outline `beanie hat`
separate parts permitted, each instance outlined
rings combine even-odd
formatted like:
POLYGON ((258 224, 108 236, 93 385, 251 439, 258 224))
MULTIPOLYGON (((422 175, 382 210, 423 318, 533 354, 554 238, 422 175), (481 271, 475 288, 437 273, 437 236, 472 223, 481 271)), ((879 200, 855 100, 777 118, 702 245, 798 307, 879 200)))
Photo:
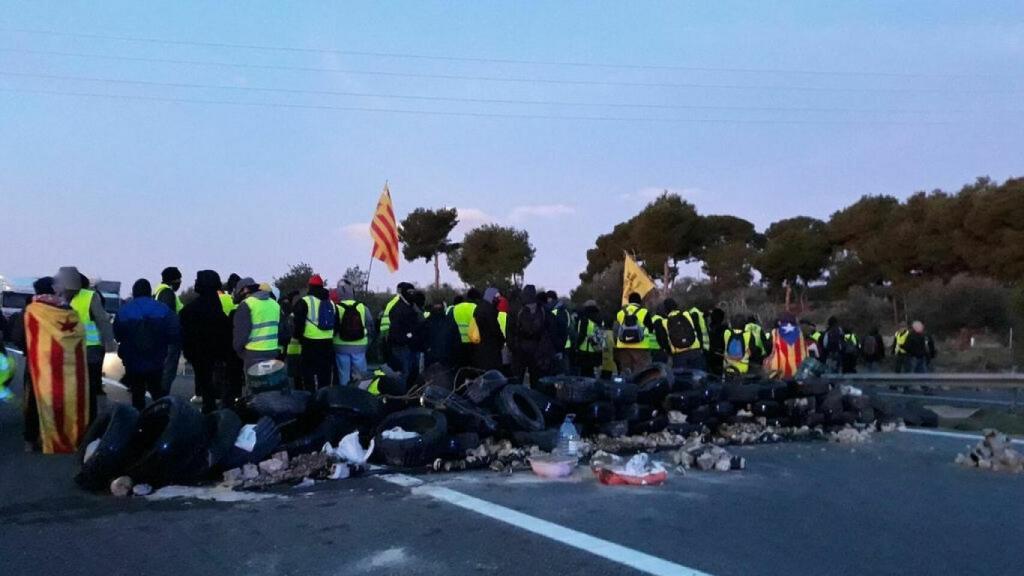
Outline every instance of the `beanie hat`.
POLYGON ((139 279, 133 284, 132 291, 132 296, 136 298, 141 297, 148 297, 152 296, 152 290, 150 282, 145 279, 139 279))
POLYGON ((310 277, 308 284, 310 286, 317 286, 322 287, 324 286, 324 282, 322 278, 319 274, 315 274, 310 277))
POLYGON ((167 283, 173 282, 181 279, 182 275, 179 269, 175 267, 166 267, 161 273, 161 278, 162 282, 167 283))

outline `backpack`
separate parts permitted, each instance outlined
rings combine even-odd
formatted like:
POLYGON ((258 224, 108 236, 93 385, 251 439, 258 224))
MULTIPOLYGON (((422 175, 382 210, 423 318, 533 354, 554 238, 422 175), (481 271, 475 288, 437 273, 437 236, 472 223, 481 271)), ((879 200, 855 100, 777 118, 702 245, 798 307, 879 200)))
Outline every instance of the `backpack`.
POLYGON ((639 307, 631 306, 625 309, 623 322, 618 325, 617 341, 627 344, 639 344, 645 341, 645 331, 639 320, 638 315, 639 307))
POLYGON ((516 322, 517 334, 528 339, 536 339, 543 335, 545 331, 545 317, 547 313, 541 306, 537 305, 532 309, 528 306, 524 306, 520 311, 516 322))
POLYGON ((336 310, 330 302, 322 299, 318 308, 318 315, 316 321, 316 325, 318 329, 328 331, 334 331, 336 318, 336 310))
POLYGON ((338 303, 342 311, 338 332, 339 338, 343 341, 349 342, 362 340, 366 336, 366 332, 362 315, 359 311, 358 305, 354 304, 338 303))
POLYGON ((730 337, 725 347, 724 353, 726 357, 732 360, 741 361, 745 359, 744 333, 730 333, 730 337))
POLYGON ((688 317, 682 313, 669 314, 667 325, 667 330, 669 342, 674 351, 682 351, 691 349, 697 340, 697 334, 692 323, 688 317))

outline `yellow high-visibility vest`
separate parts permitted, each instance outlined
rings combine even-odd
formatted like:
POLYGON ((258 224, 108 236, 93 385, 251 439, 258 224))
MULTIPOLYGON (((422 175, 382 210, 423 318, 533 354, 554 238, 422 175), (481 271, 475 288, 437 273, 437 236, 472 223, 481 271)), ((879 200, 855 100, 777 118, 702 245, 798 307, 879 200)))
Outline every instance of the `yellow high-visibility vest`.
MULTIPOLYGON (((174 291, 169 285, 163 283, 159 283, 156 288, 153 295, 154 299, 159 299, 160 294, 165 290, 169 290, 174 291)), ((175 306, 174 311, 179 314, 183 306, 179 296, 176 294, 174 294, 175 302, 175 306)))
POLYGON ((366 310, 365 305, 354 300, 342 300, 337 307, 339 320, 344 317, 345 310, 342 305, 349 306, 354 308, 364 326, 364 333, 363 338, 353 341, 346 341, 341 339, 340 335, 336 331, 334 337, 334 344, 339 345, 344 345, 359 346, 368 344, 368 333, 365 326, 366 310))
POLYGON ((701 347, 706 351, 710 349, 710 337, 704 313, 694 305, 687 313, 695 329, 699 331, 699 335, 701 343, 701 347))
POLYGON ((78 291, 72 299, 70 303, 71 308, 75 311, 85 328, 85 341, 87 346, 98 346, 102 345, 99 331, 97 325, 91 318, 90 308, 92 300, 95 294, 92 290, 83 289, 78 291))
POLYGON ((905 348, 909 335, 909 330, 904 328, 897 331, 894 338, 894 355, 906 355, 907 353, 905 348))
POLYGON ((502 334, 507 337, 507 319, 508 313, 500 310, 497 314, 497 318, 500 329, 502 334))
POLYGON ((334 306, 328 301, 324 301, 314 296, 306 296, 303 299, 307 305, 306 323, 305 321, 303 336, 308 339, 313 340, 328 340, 333 338, 334 331, 320 329, 317 322, 319 315, 321 305, 334 306))
POLYGON ((470 302, 462 302, 452 308, 451 314, 459 329, 460 339, 463 344, 470 343, 469 332, 477 304, 470 302))
POLYGON ((577 348, 580 352, 589 353, 601 352, 602 350, 594 346, 592 339, 601 329, 597 322, 592 321, 586 318, 580 318, 578 326, 586 325, 585 329, 578 331, 579 344, 577 348))
POLYGON ((385 304, 380 320, 380 328, 381 338, 384 339, 390 327, 390 312, 400 299, 400 295, 396 295, 385 304))
POLYGON ((246 350, 261 352, 273 351, 278 349, 279 328, 281 311, 278 303, 271 298, 261 299, 253 297, 248 297, 243 301, 250 310, 251 326, 248 341, 245 346, 246 350))
POLYGON ((229 316, 231 312, 235 310, 237 307, 231 295, 224 292, 218 292, 218 296, 225 316, 229 316))
POLYGON ((659 315, 656 314, 651 317, 652 323, 652 328, 646 332, 644 343, 646 348, 650 350, 660 350, 661 348, 660 344, 658 341, 656 326, 660 324, 663 324, 665 319, 659 315))
POLYGON ((750 349, 752 334, 746 331, 742 331, 726 330, 724 336, 724 345, 723 349, 724 359, 727 369, 731 369, 740 374, 744 374, 748 373, 750 364, 750 349), (734 337, 741 337, 743 346, 743 354, 742 358, 737 358, 731 357, 728 353, 729 344, 734 337))
MULTIPOLYGON (((640 326, 642 336, 646 336, 647 329, 645 323, 648 313, 647 309, 635 304, 629 304, 617 313, 616 319, 619 326, 623 325, 625 318, 628 314, 636 314, 638 325, 640 326)), ((636 349, 647 349, 647 344, 644 338, 640 342, 634 343, 625 343, 620 341, 616 338, 615 348, 636 349)))

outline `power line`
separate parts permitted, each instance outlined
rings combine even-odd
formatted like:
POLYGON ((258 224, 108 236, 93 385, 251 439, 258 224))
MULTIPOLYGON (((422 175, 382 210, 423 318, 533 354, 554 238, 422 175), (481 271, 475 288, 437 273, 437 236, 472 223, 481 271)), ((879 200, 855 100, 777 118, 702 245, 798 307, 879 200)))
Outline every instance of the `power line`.
POLYGON ((208 89, 219 89, 236 91, 376 98, 459 103, 565 106, 660 109, 774 112, 850 112, 912 114, 940 114, 963 113, 965 110, 932 110, 820 107, 784 107, 671 104, 593 102, 452 97, 426 95, 375 93, 365 92, 229 85, 154 81, 97 77, 17 72, 0 70, 0 76, 68 81, 76 81, 125 85, 134 85, 167 88, 208 89))
POLYGON ((654 123, 669 123, 763 125, 779 124, 796 125, 947 125, 951 122, 929 121, 892 121, 796 120, 703 118, 646 117, 587 116, 472 112, 462 111, 441 111, 406 109, 271 102, 253 102, 135 95, 0 87, 0 92, 61 96, 156 102, 253 107, 361 112, 412 115, 456 117, 543 120, 571 120, 654 123))
POLYGON ((759 73, 862 77, 868 76, 902 78, 970 78, 989 77, 985 75, 963 74, 912 73, 884 71, 840 71, 801 69, 692 66, 655 64, 635 64, 546 60, 537 60, 420 54, 400 52, 385 52, 306 47, 184 40, 133 36, 32 29, 0 29, 0 32, 8 32, 62 37, 106 40, 167 45, 258 50, 297 53, 330 54, 352 56, 493 64, 538 65, 592 68, 649 70, 667 70, 695 72, 759 73))
POLYGON ((949 93, 972 94, 1014 94, 1022 91, 1013 89, 995 90, 876 87, 833 87, 778 85, 749 85, 694 83, 650 82, 540 78, 420 73, 280 65, 163 58, 27 49, 0 47, 1 52, 53 56, 103 59, 109 60, 184 65, 226 67, 248 69, 335 73, 389 77, 513 83, 530 83, 560 85, 603 86, 654 88, 752 90, 777 91, 893 93, 949 93))

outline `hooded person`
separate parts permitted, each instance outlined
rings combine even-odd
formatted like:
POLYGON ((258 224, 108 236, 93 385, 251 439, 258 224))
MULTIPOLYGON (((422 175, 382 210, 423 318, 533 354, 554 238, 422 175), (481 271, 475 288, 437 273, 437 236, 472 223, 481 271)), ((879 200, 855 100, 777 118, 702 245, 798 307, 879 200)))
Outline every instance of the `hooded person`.
POLYGON ((221 281, 218 273, 212 270, 202 270, 197 273, 195 284, 196 298, 184 306, 179 316, 182 333, 182 349, 184 357, 193 367, 195 374, 195 394, 202 399, 203 412, 208 413, 216 409, 216 400, 221 397, 226 407, 231 405, 241 390, 232 390, 227 381, 227 366, 233 355, 232 346, 232 321, 229 313, 224 312, 224 294, 221 290, 221 281))
POLYGON ((577 314, 575 330, 577 337, 577 342, 575 346, 574 362, 575 374, 586 377, 595 377, 602 364, 602 358, 604 346, 604 334, 600 319, 600 310, 595 300, 587 300, 579 310, 577 314))
POLYGON ((165 305, 153 299, 151 285, 147 279, 138 279, 133 286, 131 299, 121 306, 113 324, 114 333, 118 343, 118 356, 122 359, 125 370, 123 381, 131 391, 132 405, 139 410, 145 408, 146 392, 156 401, 167 394, 162 385, 163 370, 169 346, 180 346, 180 329, 177 314, 165 305))
POLYGON ((271 297, 270 293, 259 289, 259 285, 251 278, 245 278, 239 281, 236 291, 241 299, 233 315, 233 327, 232 346, 237 357, 241 358, 244 375, 252 366, 260 362, 278 358, 281 349, 288 341, 289 336, 286 323, 282 315, 280 305, 271 297))
POLYGON ((414 290, 414 286, 407 282, 399 282, 396 287, 396 293, 385 305, 381 311, 380 315, 379 330, 379 338, 382 356, 387 363, 390 359, 390 351, 388 343, 388 335, 390 328, 390 314, 394 306, 400 301, 402 293, 407 290, 414 290))
POLYGON ((472 346, 472 367, 484 371, 502 369, 502 351, 505 345, 505 337, 498 319, 498 311, 496 303, 501 294, 496 287, 490 287, 485 290, 483 297, 476 306, 473 312, 473 316, 479 341, 472 346))
POLYGON ((559 374, 567 374, 570 366, 570 356, 572 349, 571 325, 572 321, 565 301, 560 300, 556 292, 551 290, 544 294, 546 306, 552 316, 552 321, 549 326, 556 370, 559 374))
POLYGON ((455 370, 456 355, 460 342, 458 329, 451 317, 445 313, 445 306, 443 302, 434 302, 429 309, 429 313, 419 327, 419 333, 417 340, 423 354, 424 366, 440 365, 449 370, 455 370))
POLYGON ((367 348, 374 329, 374 319, 368 307, 363 303, 356 300, 353 286, 344 280, 336 290, 338 299, 337 308, 339 320, 334 335, 334 350, 338 376, 338 384, 342 386, 358 381, 358 376, 367 374, 367 348))
POLYGON ((391 307, 388 317, 390 326, 387 337, 387 347, 390 351, 388 364, 393 370, 402 374, 407 385, 413 383, 418 375, 419 343, 416 336, 421 333, 420 325, 423 320, 423 312, 415 305, 416 291, 412 284, 404 283, 403 289, 398 295, 398 301, 391 307))
POLYGON ((514 374, 522 382, 527 382, 526 373, 532 383, 549 374, 554 360, 549 326, 553 316, 547 311, 538 297, 537 291, 534 285, 526 285, 519 296, 521 305, 508 329, 514 374))
POLYGON ((461 343, 457 359, 458 367, 470 366, 473 362, 477 343, 473 341, 474 336, 471 332, 476 307, 481 303, 481 293, 475 288, 470 288, 467 292, 464 300, 452 306, 449 314, 455 322, 459 330, 461 343))
POLYGON ((724 371, 724 336, 728 328, 726 321, 726 313, 720 308, 716 307, 710 311, 708 321, 708 331, 709 345, 706 354, 706 363, 708 372, 715 375, 722 375, 724 371))
MULTIPOLYGON (((161 272, 161 282, 154 290, 154 298, 176 313, 180 313, 184 305, 177 293, 181 286, 182 275, 178 267, 165 267, 161 272)), ((168 354, 165 362, 162 380, 162 385, 164 389, 164 395, 169 395, 178 371, 181 352, 180 345, 172 344, 168 349, 168 354)))
POLYGON ((307 286, 307 294, 295 303, 292 314, 292 320, 296 336, 302 346, 301 357, 301 388, 313 392, 320 388, 331 386, 336 364, 333 339, 338 322, 338 310, 331 301, 323 279, 318 273, 310 277, 307 286))
POLYGON ((110 316, 106 311, 99 293, 88 288, 88 279, 81 274, 75 266, 61 267, 54 280, 54 286, 57 293, 76 313, 85 329, 86 356, 89 391, 90 418, 97 416, 97 398, 102 392, 102 368, 105 354, 116 350, 110 316))

